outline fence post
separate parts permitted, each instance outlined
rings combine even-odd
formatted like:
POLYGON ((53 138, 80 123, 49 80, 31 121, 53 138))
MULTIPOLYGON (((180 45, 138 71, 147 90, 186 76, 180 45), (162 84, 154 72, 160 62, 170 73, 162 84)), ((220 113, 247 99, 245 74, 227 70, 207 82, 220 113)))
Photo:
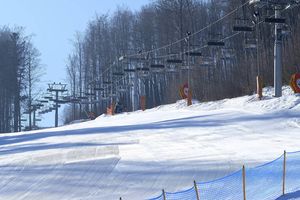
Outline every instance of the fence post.
POLYGON ((282 189, 283 195, 285 195, 285 191, 286 179, 286 151, 284 151, 284 155, 283 170, 283 180, 282 189))
POLYGON ((194 187, 196 194, 196 199, 199 200, 200 200, 200 198, 197 185, 195 179, 194 182, 194 187))
POLYGON ((163 196, 163 200, 166 200, 166 194, 164 188, 162 191, 163 196))
POLYGON ((243 200, 246 200, 246 178, 245 167, 244 165, 242 170, 243 184, 243 200))

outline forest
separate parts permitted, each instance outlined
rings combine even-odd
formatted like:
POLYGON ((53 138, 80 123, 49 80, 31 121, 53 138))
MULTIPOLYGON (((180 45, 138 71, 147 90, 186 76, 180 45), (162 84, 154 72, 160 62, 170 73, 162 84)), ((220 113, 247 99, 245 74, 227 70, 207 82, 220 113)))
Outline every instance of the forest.
MULTIPOLYGON (((0 30, 0 100, 0 133, 17 132, 26 129, 24 121, 28 119, 23 116, 29 116, 30 119, 33 111, 32 103, 35 98, 36 93, 34 91, 35 86, 39 80, 40 70, 39 52, 34 46, 31 40, 31 36, 24 35, 24 29, 20 27, 11 28, 7 27, 2 27, 0 30)), ((32 123, 29 119, 29 125, 28 129, 32 129, 32 123)))
MULTIPOLYGON (((66 111, 66 122, 85 117, 86 112, 92 111, 98 115, 106 112, 106 108, 113 102, 121 102, 125 110, 129 111, 141 108, 140 97, 145 97, 147 109, 160 105, 174 102, 180 98, 179 89, 183 84, 188 83, 194 99, 201 101, 215 100, 249 94, 253 94, 256 90, 256 76, 261 75, 264 87, 273 85, 274 30, 274 24, 264 22, 265 18, 274 16, 274 9, 267 8, 268 4, 261 7, 250 5, 248 0, 228 0, 224 1, 216 0, 205 1, 201 0, 154 0, 138 11, 134 12, 121 6, 112 14, 97 15, 89 23, 84 31, 77 33, 73 40, 74 48, 69 57, 67 66, 68 78, 74 100, 85 99, 85 103, 78 104, 74 103, 66 111), (234 32, 233 27, 238 25, 247 26, 252 31, 242 32, 234 32)), ((283 39, 284 43, 283 58, 283 64, 284 84, 288 84, 292 74, 300 71, 299 42, 299 7, 283 8, 280 14, 287 20, 283 27, 283 39)))

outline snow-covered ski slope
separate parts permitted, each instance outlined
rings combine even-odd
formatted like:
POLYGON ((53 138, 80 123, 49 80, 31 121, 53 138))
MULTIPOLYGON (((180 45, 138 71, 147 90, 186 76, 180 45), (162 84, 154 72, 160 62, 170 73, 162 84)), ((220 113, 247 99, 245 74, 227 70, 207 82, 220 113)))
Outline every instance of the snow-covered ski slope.
POLYGON ((115 116, 101 116, 94 121, 71 125, 58 128, 25 133, 0 135, 0 199, 58 200, 91 199, 117 200, 120 196, 125 200, 145 199, 158 196, 163 188, 170 193, 192 187, 194 179, 202 182, 219 178, 238 170, 244 164, 248 167, 259 165, 272 160, 280 156, 284 150, 291 151, 300 150, 300 96, 293 94, 289 87, 284 87, 283 98, 272 98, 272 88, 266 88, 264 92, 265 96, 264 100, 258 101, 255 95, 206 103, 197 103, 190 107, 186 107, 184 101, 180 101, 175 104, 162 106, 143 112, 126 113, 115 116))

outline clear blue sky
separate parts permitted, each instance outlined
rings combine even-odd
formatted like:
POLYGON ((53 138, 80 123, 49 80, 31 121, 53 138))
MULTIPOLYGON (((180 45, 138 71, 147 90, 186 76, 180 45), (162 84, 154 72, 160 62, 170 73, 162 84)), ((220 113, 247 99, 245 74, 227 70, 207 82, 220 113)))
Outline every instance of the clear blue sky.
MULTIPOLYGON (((141 6, 147 4, 150 0, 0 0, 0 26, 7 25, 11 27, 16 26, 24 26, 27 35, 34 34, 33 41, 36 47, 40 50, 42 62, 45 66, 45 73, 42 84, 45 84, 49 81, 54 82, 65 82, 66 73, 65 69, 66 59, 72 48, 71 42, 76 31, 84 31, 89 20, 91 20, 97 13, 100 14, 113 13, 117 6, 126 6, 133 10, 137 10, 141 8, 141 6)), ((47 125, 53 125, 48 122, 50 121, 45 120, 47 125)))

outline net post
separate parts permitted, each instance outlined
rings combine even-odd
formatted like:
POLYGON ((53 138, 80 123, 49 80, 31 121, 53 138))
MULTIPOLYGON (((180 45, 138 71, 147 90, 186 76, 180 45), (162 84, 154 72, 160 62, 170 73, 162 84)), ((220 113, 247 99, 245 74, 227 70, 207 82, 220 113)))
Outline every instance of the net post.
POLYGON ((245 166, 243 165, 242 173, 243 183, 243 200, 246 200, 246 177, 245 166))
POLYGON ((257 95, 260 101, 261 99, 262 101, 263 93, 262 95, 263 85, 263 81, 261 76, 259 75, 256 77, 257 81, 257 95))
POLYGON ((283 168, 283 175, 282 190, 282 194, 285 195, 285 191, 286 181, 286 151, 284 151, 284 155, 283 168))
POLYGON ((162 190, 163 200, 166 200, 166 194, 164 189, 162 190))
POLYGON ((196 181, 194 179, 194 187, 196 194, 196 199, 199 200, 200 200, 200 198, 197 185, 196 181))

